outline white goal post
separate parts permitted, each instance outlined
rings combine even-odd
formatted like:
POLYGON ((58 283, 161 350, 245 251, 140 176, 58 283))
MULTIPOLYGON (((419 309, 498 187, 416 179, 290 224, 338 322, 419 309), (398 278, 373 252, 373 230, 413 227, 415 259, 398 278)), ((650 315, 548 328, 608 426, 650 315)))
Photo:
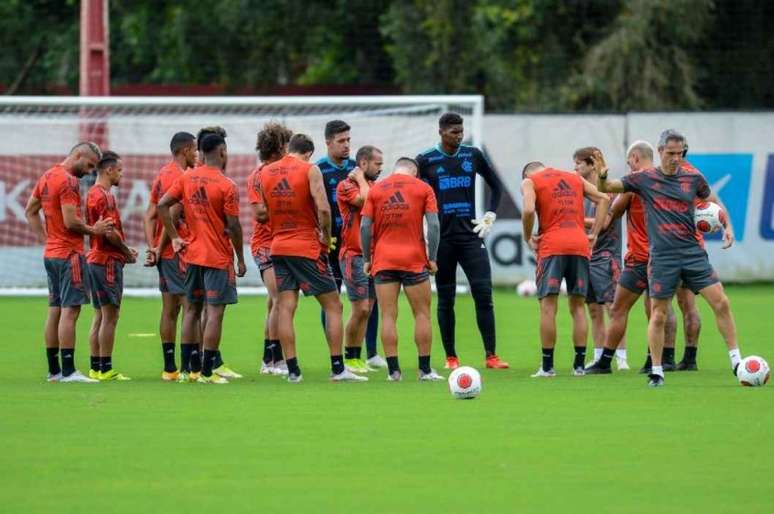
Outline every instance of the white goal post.
MULTIPOLYGON (((385 152, 385 173, 398 156, 412 156, 438 143, 438 116, 447 111, 459 112, 465 118, 466 140, 479 148, 483 141, 484 98, 478 95, 429 95, 425 96, 321 96, 299 97, 66 97, 0 96, 0 129, 5 136, 0 142, 0 291, 45 291, 46 279, 42 259, 42 247, 29 230, 24 215, 24 206, 37 178, 48 168, 60 161, 78 140, 93 140, 121 155, 124 163, 124 174, 117 195, 127 238, 130 244, 144 249, 142 217, 148 201, 151 183, 159 168, 170 159, 169 140, 176 131, 196 132, 203 126, 220 125, 228 131, 229 161, 227 172, 240 188, 242 219, 246 245, 253 228, 244 190, 246 177, 257 163, 255 148, 256 133, 269 120, 281 121, 294 131, 308 134, 315 142, 315 160, 325 155, 323 127, 330 119, 343 119, 352 126, 352 157, 360 145, 373 144, 385 152)), ((157 285, 157 273, 139 263, 125 268, 125 283, 128 288, 153 288, 157 285)), ((261 279, 250 261, 248 274, 239 285, 258 286, 261 279)), ((479 181, 477 207, 482 208, 483 188, 479 181)), ((90 185, 87 177, 81 181, 84 189, 90 185)))

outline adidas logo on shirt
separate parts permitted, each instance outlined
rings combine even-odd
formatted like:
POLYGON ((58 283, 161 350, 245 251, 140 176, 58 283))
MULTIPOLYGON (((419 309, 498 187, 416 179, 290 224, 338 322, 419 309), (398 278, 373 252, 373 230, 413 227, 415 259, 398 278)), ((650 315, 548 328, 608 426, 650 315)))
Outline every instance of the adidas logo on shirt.
POLYGON ((288 178, 284 178, 272 189, 271 194, 272 197, 291 197, 295 195, 287 179, 288 178))
POLYGON ((206 190, 204 186, 200 186, 192 195, 190 199, 190 203, 193 204, 203 205, 208 203, 208 196, 206 190))
POLYGON ((400 191, 398 191, 391 196, 390 196, 387 202, 383 207, 384 210, 405 210, 409 209, 409 207, 400 191))
POLYGON ((555 198, 572 196, 576 195, 573 189, 564 179, 560 179, 560 180, 553 190, 552 197, 555 198))

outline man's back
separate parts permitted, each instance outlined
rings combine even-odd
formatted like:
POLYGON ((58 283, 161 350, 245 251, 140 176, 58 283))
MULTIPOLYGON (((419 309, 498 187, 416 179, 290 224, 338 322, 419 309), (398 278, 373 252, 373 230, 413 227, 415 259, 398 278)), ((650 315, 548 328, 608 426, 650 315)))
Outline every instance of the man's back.
MULTIPOLYGON (((639 195, 632 194, 629 205, 627 209, 627 253, 625 258, 627 262, 647 262, 649 257, 647 228, 645 216, 645 209, 642 200, 639 195)), ((636 171, 635 173, 639 173, 642 171, 636 171)))
POLYGON ((180 199, 183 205, 185 219, 191 234, 189 242, 183 254, 184 260, 188 263, 222 269, 233 264, 233 249, 226 231, 226 216, 239 216, 239 199, 235 184, 218 169, 207 165, 203 165, 188 171, 179 177, 170 189, 169 194, 180 199))
POLYGON ((394 174, 389 177, 376 183, 370 190, 362 215, 373 219, 373 242, 372 274, 387 270, 405 271, 419 273, 426 269, 428 262, 423 231, 423 217, 425 213, 434 213, 438 211, 434 193, 426 183, 414 177, 401 174, 394 174))
POLYGON ((588 257, 590 252, 584 224, 584 190, 582 180, 577 174, 551 168, 547 168, 533 174, 530 178, 534 184, 536 196, 536 209, 539 220, 539 257, 555 255, 575 255, 588 257))
POLYGON ((287 155, 281 159, 262 168, 260 175, 260 184, 269 214, 269 220, 272 236, 271 255, 304 257, 317 260, 323 249, 320 240, 320 233, 315 204, 310 190, 309 179, 309 171, 311 164, 291 155, 287 155))
POLYGON ((66 228, 62 211, 62 205, 74 205, 76 209, 76 214, 79 218, 81 214, 81 206, 80 187, 77 178, 60 165, 56 165, 44 173, 35 186, 32 195, 40 200, 46 223, 46 230, 47 238, 44 256, 48 258, 66 258, 72 253, 83 254, 83 236, 66 228))
MULTIPOLYGON (((109 218, 113 220, 113 229, 123 240, 124 236, 120 215, 114 195, 99 184, 95 184, 89 190, 87 197, 87 223, 92 225, 102 218, 109 218)), ((104 235, 92 235, 90 241, 90 250, 87 257, 89 263, 104 264, 110 259, 125 262, 126 258, 122 251, 110 243, 104 235)))

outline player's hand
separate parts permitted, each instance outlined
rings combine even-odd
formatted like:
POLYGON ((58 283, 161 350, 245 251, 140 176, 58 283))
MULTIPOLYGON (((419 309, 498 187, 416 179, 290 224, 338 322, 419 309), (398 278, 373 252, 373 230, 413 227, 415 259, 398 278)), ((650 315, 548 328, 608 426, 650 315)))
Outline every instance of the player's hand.
POLYGON ((126 254, 127 261, 126 262, 130 264, 137 262, 138 252, 136 249, 130 247, 129 249, 128 247, 128 251, 126 254))
POLYGON ((429 261, 428 264, 428 270, 431 275, 435 275, 438 271, 438 267, 436 261, 429 261))
POLYGON ((474 219, 472 221, 474 224, 473 232, 478 234, 479 238, 483 239, 489 234, 496 219, 496 214, 488 210, 484 215, 481 220, 474 219))
POLYGON ((236 273, 238 277, 244 277, 246 273, 246 265, 243 259, 237 261, 237 269, 236 273))
POLYGON ((539 245, 539 243, 541 236, 539 235, 533 235, 528 241, 528 245, 534 254, 537 254, 539 245))
POLYGON ((603 175, 606 175, 608 170, 603 154, 600 150, 595 150, 592 154, 590 158, 592 160, 592 164, 596 172, 603 175))
POLYGON ((327 243, 323 242, 326 245, 328 253, 333 252, 336 248, 337 238, 335 237, 330 237, 327 243))
POLYGON ((734 244, 735 240, 735 236, 732 229, 725 228, 723 235, 723 243, 722 249, 728 249, 734 244))
POLYGON ((371 263, 369 262, 364 262, 363 270, 364 270, 365 275, 370 275, 371 267, 371 263))
POLYGON ((356 167, 348 174, 348 178, 356 182, 360 182, 366 179, 363 170, 358 167, 356 167))
POLYGON ((180 253, 184 251, 188 243, 187 241, 180 237, 176 237, 171 240, 172 245, 174 253, 180 253))
POLYGON ((159 249, 156 247, 150 247, 146 249, 146 254, 144 264, 145 267, 151 267, 155 266, 158 262, 159 258, 159 249))
POLYGON ((107 233, 112 231, 114 226, 114 222, 112 218, 104 218, 100 217, 92 226, 92 229, 95 235, 103 235, 107 233))

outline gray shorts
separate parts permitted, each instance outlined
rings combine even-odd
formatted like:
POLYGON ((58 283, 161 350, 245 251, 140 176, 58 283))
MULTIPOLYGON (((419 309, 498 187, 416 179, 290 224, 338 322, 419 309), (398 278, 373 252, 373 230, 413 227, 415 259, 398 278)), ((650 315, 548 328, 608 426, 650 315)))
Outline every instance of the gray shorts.
POLYGON ((159 277, 159 290, 163 293, 169 293, 175 295, 185 295, 186 265, 176 253, 172 259, 160 259, 157 266, 159 277))
POLYGON ((710 263, 706 252, 702 250, 691 255, 663 256, 659 257, 651 256, 648 268, 648 284, 650 297, 659 299, 670 298, 675 294, 677 288, 681 286, 690 290, 695 294, 707 287, 719 282, 719 278, 710 263))
POLYGON ((573 255, 556 255, 540 258, 537 264, 536 275, 536 281, 538 292, 537 297, 541 299, 551 295, 556 295, 560 293, 563 278, 567 285, 568 295, 585 297, 587 293, 589 276, 589 260, 585 257, 573 255))
POLYGON ((253 255, 254 261, 260 272, 262 277, 264 271, 271 268, 273 265, 269 248, 260 248, 257 253, 253 255))
POLYGON ((301 290, 305 296, 316 296, 327 293, 338 291, 328 260, 327 256, 321 255, 317 260, 296 256, 279 256, 273 255, 272 258, 278 292, 301 290))
POLYGON ((613 303, 615 295, 615 289, 620 277, 620 261, 611 255, 597 258, 593 258, 589 263, 589 282, 587 290, 586 299, 586 303, 609 304, 613 303))
POLYGON ((192 303, 205 303, 213 305, 237 304, 236 276, 233 266, 229 266, 225 269, 212 268, 188 263, 186 273, 185 288, 188 301, 192 303))
POLYGON ((402 286, 410 286, 417 285, 426 281, 429 280, 429 272, 426 270, 417 273, 408 271, 396 270, 382 270, 377 273, 374 278, 375 284, 383 284, 399 282, 402 286))
POLYGON ((113 305, 120 308, 123 291, 123 263, 114 260, 110 260, 104 265, 89 263, 89 267, 92 302, 95 309, 100 309, 102 306, 113 305))
POLYGON ((71 307, 83 305, 89 303, 89 276, 88 267, 84 255, 73 253, 67 259, 49 258, 44 258, 44 265, 46 269, 49 293, 49 307, 71 307))
POLYGON ((620 276, 619 283, 620 286, 630 291, 639 295, 648 289, 648 267, 647 263, 637 262, 627 262, 620 276))
POLYGON ((364 261, 362 256, 355 255, 341 258, 339 262, 342 273, 343 281, 346 286, 348 298, 351 302, 375 299, 375 291, 373 279, 364 273, 364 261))

